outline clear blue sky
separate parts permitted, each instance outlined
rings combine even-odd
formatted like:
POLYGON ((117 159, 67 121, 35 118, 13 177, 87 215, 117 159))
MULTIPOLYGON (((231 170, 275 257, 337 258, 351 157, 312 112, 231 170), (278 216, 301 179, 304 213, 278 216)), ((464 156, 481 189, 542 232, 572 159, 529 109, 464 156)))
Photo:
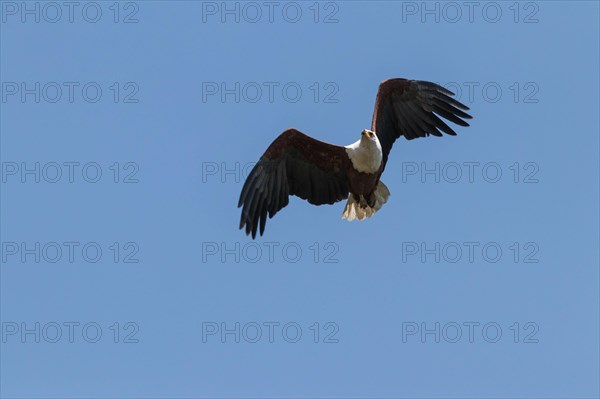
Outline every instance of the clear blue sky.
POLYGON ((474 3, 374 2, 235 3, 175 1, 77 3, 73 6, 2 1, 1 43, 1 316, 1 396, 14 398, 79 397, 368 397, 588 398, 599 397, 599 179, 599 5, 594 1, 474 3), (474 116, 471 127, 457 129, 458 136, 396 142, 383 179, 393 196, 373 220, 349 223, 340 219, 344 203, 316 208, 297 199, 267 224, 265 236, 252 242, 238 228, 237 200, 247 168, 282 130, 291 126, 330 143, 350 144, 369 126, 378 83, 393 76, 435 81, 457 91, 474 116))

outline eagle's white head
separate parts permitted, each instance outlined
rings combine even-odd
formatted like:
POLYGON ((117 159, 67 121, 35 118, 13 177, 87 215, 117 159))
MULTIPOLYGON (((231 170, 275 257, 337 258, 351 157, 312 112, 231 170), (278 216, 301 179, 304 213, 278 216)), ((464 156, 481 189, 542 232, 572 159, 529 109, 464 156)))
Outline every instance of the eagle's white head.
POLYGON ((354 167, 361 172, 368 173, 375 173, 380 167, 382 160, 382 148, 377 136, 375 133, 366 129, 361 132, 361 138, 356 142, 345 147, 349 157, 352 161, 354 167))

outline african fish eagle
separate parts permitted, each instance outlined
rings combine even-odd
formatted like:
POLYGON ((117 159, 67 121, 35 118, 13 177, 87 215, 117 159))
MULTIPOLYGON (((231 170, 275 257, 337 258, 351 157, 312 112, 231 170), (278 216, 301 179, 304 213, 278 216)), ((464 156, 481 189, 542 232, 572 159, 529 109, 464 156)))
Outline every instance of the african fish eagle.
POLYGON ((249 174, 241 191, 238 207, 242 207, 240 227, 255 238, 258 229, 262 237, 266 225, 267 215, 271 218, 289 203, 289 195, 295 195, 315 205, 332 204, 348 198, 342 217, 349 221, 370 218, 387 202, 390 192, 380 179, 385 167, 391 149, 396 139, 403 135, 408 140, 431 135, 442 137, 442 132, 453 136, 457 135, 440 117, 462 126, 470 126, 462 119, 472 119, 465 111, 470 109, 451 97, 455 94, 440 85, 430 82, 396 78, 385 80, 379 85, 370 130, 363 130, 358 141, 343 147, 319 141, 293 128, 286 130, 273 141, 249 174))

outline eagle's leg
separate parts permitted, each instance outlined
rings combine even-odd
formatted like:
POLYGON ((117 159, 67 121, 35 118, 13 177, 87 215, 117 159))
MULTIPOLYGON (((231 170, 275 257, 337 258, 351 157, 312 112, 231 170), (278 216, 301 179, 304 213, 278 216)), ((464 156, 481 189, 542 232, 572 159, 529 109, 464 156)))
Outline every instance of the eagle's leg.
POLYGON ((370 193, 365 197, 367 205, 371 208, 374 208, 376 204, 376 201, 377 199, 374 191, 373 191, 370 193))
POLYGON ((390 194, 386 186, 380 181, 379 181, 375 190, 367 195, 359 195, 351 193, 345 207, 342 217, 349 221, 356 220, 363 220, 372 217, 387 201, 390 194))
POLYGON ((361 209, 365 209, 367 206, 366 202, 363 196, 352 193, 353 200, 358 204, 361 209))
POLYGON ((359 198, 359 205, 362 210, 366 209, 371 205, 369 205, 366 197, 362 195, 359 198))

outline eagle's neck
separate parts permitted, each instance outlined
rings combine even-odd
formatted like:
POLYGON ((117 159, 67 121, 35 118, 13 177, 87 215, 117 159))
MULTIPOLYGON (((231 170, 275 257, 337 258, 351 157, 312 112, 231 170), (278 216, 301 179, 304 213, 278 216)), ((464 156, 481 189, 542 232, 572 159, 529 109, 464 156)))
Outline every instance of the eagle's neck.
POLYGON ((374 173, 378 171, 381 165, 382 159, 382 149, 378 140, 373 140, 363 137, 356 142, 345 147, 347 153, 355 169, 364 173, 374 173))

